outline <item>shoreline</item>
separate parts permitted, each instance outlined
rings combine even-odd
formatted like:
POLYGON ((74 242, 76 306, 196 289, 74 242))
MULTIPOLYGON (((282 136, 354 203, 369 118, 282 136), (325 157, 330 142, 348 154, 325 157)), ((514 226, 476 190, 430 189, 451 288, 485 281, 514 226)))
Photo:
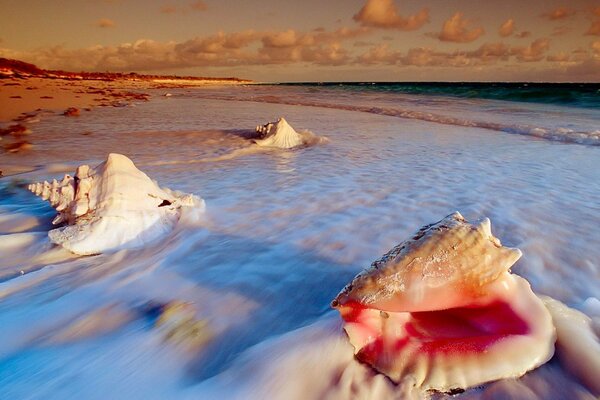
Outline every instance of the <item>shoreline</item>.
POLYGON ((245 80, 230 79, 144 78, 130 79, 124 78, 112 79, 60 77, 54 76, 15 74, 17 75, 4 75, 0 81, 0 143, 3 153, 21 153, 29 150, 33 145, 29 138, 31 133, 35 130, 34 125, 47 115, 62 115, 66 118, 79 118, 99 107, 124 107, 133 106, 137 103, 146 102, 157 96, 156 90, 166 90, 161 96, 170 97, 169 90, 190 87, 226 86, 248 84, 245 80))
POLYGON ((4 105, 0 109, 0 127, 35 119, 34 117, 43 112, 57 112, 61 113, 72 107, 89 111, 95 107, 104 107, 108 106, 119 107, 126 106, 136 101, 148 101, 153 95, 148 90, 206 86, 223 86, 247 84, 251 81, 223 79, 189 79, 179 78, 135 79, 76 79, 65 77, 49 77, 32 76, 28 77, 6 77, 0 80, 0 103, 4 105))

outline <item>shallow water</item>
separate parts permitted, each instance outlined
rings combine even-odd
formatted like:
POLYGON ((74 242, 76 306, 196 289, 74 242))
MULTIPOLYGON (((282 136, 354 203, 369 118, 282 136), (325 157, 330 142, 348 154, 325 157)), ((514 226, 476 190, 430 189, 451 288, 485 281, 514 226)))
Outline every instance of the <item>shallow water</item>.
MULTIPOLYGON (((529 280, 535 292, 549 295, 587 313, 595 298, 600 298, 600 250, 596 240, 600 232, 600 158, 598 146, 565 143, 493 130, 430 122, 360 111, 364 105, 407 107, 411 99, 378 92, 376 98, 358 96, 339 98, 331 89, 262 87, 216 89, 177 89, 170 98, 156 96, 151 102, 124 109, 97 109, 79 118, 48 116, 32 127, 33 152, 21 155, 1 155, 2 168, 22 167, 33 171, 0 181, 0 258, 0 397, 11 398, 215 398, 366 398, 414 396, 356 362, 328 303, 355 274, 419 228, 457 210, 470 220, 490 217, 494 234, 507 246, 518 247, 525 253, 512 270, 529 280), (206 215, 200 223, 180 225, 171 237, 150 248, 79 258, 49 244, 46 237, 54 211, 17 184, 16 178, 29 182, 57 177, 81 163, 99 164, 109 152, 124 153, 162 186, 197 194, 206 201, 206 215), (214 339, 201 351, 188 352, 166 341, 147 312, 148 306, 175 300, 194 303, 197 317, 207 320, 214 339), (244 137, 256 126, 284 115, 293 126, 329 138, 330 143, 296 150, 255 151, 244 137), (100 323, 88 325, 85 335, 72 327, 75 321, 96 316, 100 323), (290 96, 296 104, 308 102, 345 107, 291 105, 290 96)), ((508 125, 530 113, 545 113, 541 119, 550 127, 593 125, 596 120, 588 110, 488 101, 459 103, 428 97, 414 109, 420 112, 457 114, 508 125), (500 107, 523 112, 520 117, 496 112, 500 107)), ((541 398, 593 398, 555 360, 504 389, 496 384, 464 393, 465 397, 512 390, 517 383, 541 398)))

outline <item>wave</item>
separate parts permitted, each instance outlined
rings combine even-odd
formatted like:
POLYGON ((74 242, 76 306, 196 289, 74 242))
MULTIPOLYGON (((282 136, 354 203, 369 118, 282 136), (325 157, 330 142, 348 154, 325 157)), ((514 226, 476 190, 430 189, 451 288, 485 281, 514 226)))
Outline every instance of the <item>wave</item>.
MULTIPOLYGON (((419 111, 411 109, 330 103, 297 99, 286 99, 275 95, 255 96, 249 98, 212 95, 206 98, 214 100, 239 101, 244 101, 301 106, 316 107, 374 114, 400 118, 418 120, 446 125, 487 129, 506 133, 530 136, 553 141, 596 146, 600 146, 600 129, 589 131, 584 131, 561 127, 553 128, 524 124, 509 124, 448 116, 429 112, 419 111)), ((204 97, 201 93, 195 97, 204 97)))
MULTIPOLYGON (((386 82, 352 82, 348 83, 340 82, 318 83, 319 86, 370 92, 387 92, 420 95, 439 95, 462 98, 475 98, 536 103, 562 105, 589 108, 600 108, 600 84, 594 83, 542 83, 510 82, 406 82, 402 83, 386 82)), ((315 86, 315 83, 285 83, 286 86, 315 86)))

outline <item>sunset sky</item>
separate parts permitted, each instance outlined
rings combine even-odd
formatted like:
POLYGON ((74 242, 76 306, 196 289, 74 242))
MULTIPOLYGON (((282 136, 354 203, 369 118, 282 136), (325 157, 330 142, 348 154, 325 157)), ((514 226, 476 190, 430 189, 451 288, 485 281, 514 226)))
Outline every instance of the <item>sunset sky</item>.
POLYGON ((0 0, 0 57, 15 58, 34 63, 44 68, 69 70, 139 72, 212 76, 234 76, 264 81, 592 81, 600 82, 600 1, 511 0, 497 1, 475 0, 260 0, 146 0, 0 0))

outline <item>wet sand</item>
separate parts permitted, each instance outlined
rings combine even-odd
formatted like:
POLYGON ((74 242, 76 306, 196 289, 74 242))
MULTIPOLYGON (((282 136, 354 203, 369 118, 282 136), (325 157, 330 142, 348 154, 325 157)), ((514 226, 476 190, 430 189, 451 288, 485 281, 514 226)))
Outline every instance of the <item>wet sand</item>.
POLYGON ((100 106, 123 106, 134 100, 145 100, 144 97, 149 97, 148 89, 164 89, 167 96, 169 89, 192 86, 221 85, 233 85, 249 83, 245 81, 238 81, 213 79, 209 80, 171 79, 144 79, 128 80, 124 79, 110 80, 84 79, 62 79, 38 77, 28 78, 10 78, 0 79, 0 124, 16 120, 23 116, 44 110, 62 112, 70 107, 83 108, 90 108, 100 106))

